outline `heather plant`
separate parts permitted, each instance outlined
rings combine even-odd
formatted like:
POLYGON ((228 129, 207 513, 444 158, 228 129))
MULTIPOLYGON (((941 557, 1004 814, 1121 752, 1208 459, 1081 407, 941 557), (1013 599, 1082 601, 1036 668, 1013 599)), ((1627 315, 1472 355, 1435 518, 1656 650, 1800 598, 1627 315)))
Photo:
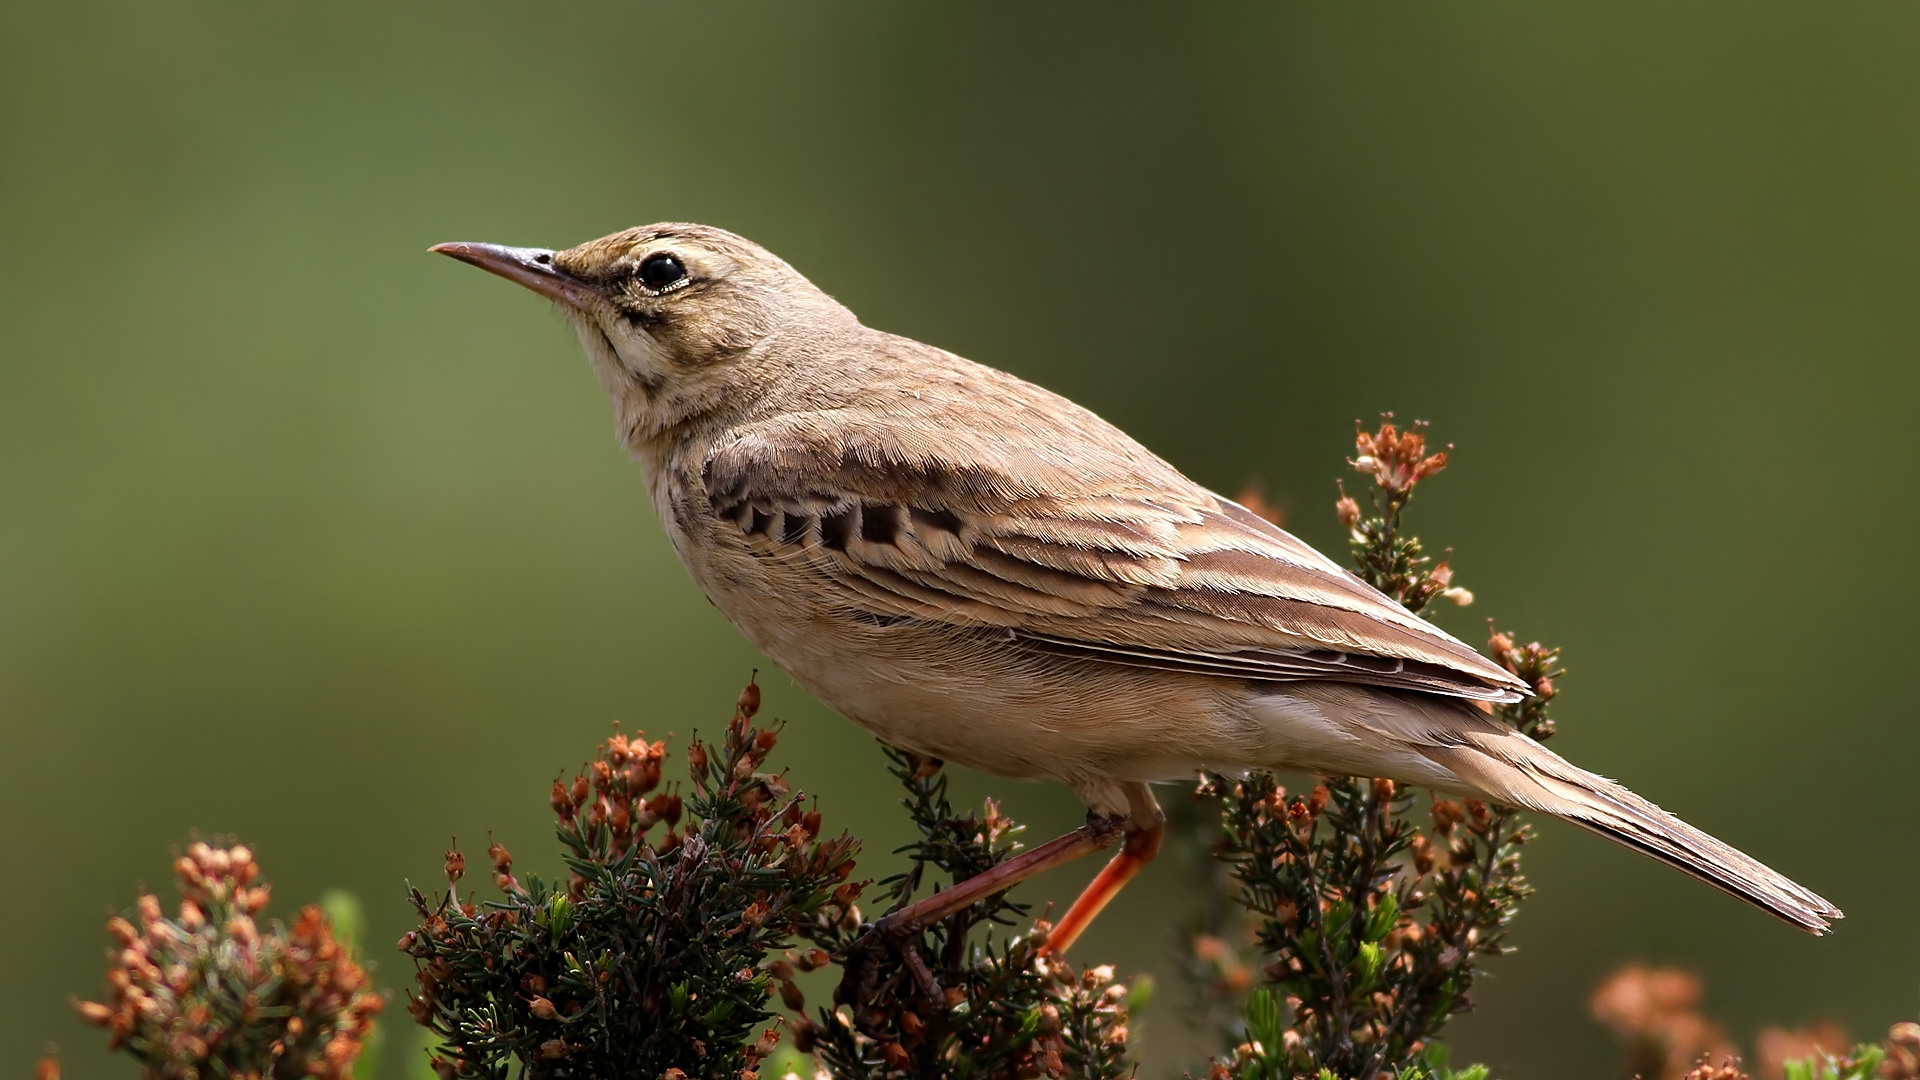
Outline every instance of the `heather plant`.
MULTIPOLYGON (((954 806, 942 763, 888 748, 887 759, 916 839, 894 852, 901 864, 875 884, 854 877, 854 838, 823 839, 821 813, 768 761, 781 727, 756 723, 761 693, 750 681, 717 741, 689 743, 683 780, 667 779, 667 745, 615 733, 577 776, 555 780, 549 793, 565 879, 520 875, 502 844, 486 847, 494 896, 460 891, 468 861, 457 845, 445 854, 446 890, 408 893, 420 923, 399 942, 415 967, 408 1011, 433 1043, 424 1063, 436 1077, 757 1080, 774 1066, 828 1080, 1114 1080, 1135 1075, 1135 1028, 1150 987, 1105 965, 1075 965, 1045 949, 1051 926, 1003 890, 880 948, 857 901, 888 911, 988 872, 1019 852, 1021 828, 990 799, 977 811, 954 806), (838 975, 829 1000, 809 1007, 805 985, 817 993, 838 975)), ((1519 869, 1529 830, 1516 811, 1478 801, 1425 795, 1380 778, 1313 777, 1290 792, 1275 775, 1201 775, 1191 798, 1170 800, 1170 854, 1206 882, 1184 952, 1199 1024, 1217 1033, 1222 1051, 1203 1071, 1208 1080, 1487 1080, 1484 1066, 1452 1067, 1439 1036, 1451 1018, 1468 1009, 1481 964, 1507 951, 1509 925, 1530 890, 1519 869)), ((371 1038, 382 999, 319 908, 303 909, 291 927, 258 923, 269 892, 249 849, 194 843, 175 866, 183 901, 170 919, 151 895, 108 927, 116 942, 107 1000, 78 1005, 153 1080, 346 1078, 371 1038)), ((1341 489, 1335 512, 1350 534, 1354 572, 1411 610, 1473 600, 1404 524, 1414 489, 1447 467, 1447 451, 1429 453, 1425 425, 1402 429, 1385 416, 1377 430, 1357 432, 1352 466, 1367 480, 1360 499, 1341 489)), ((1684 973, 1629 966, 1599 989, 1591 1007, 1627 1044, 1629 1073, 1651 1080, 1750 1080, 1721 1029, 1699 1015, 1700 981, 1684 973)), ((1755 1054, 1760 1080, 1920 1080, 1920 1025, 1903 1023, 1879 1046, 1853 1046, 1834 1028, 1762 1031, 1755 1054)), ((1561 669, 1557 650, 1493 631, 1487 652, 1534 691, 1520 703, 1490 707, 1501 721, 1535 740, 1549 738, 1561 669)), ((58 1061, 47 1058, 40 1078, 58 1080, 58 1061)))
POLYGON ((1880 1044, 1854 1044, 1841 1027, 1828 1021, 1797 1028, 1764 1027, 1754 1038, 1751 1075, 1722 1027, 1704 1016, 1699 1008, 1705 985, 1697 975, 1683 970, 1629 963, 1606 978, 1595 990, 1589 1004, 1592 1016, 1615 1033, 1626 1051, 1623 1074, 1645 1080, 1840 1080, 1920 1080, 1920 1022, 1895 1023, 1880 1044))
MULTIPOLYGON (((1372 1077, 1412 1069, 1445 1074, 1433 1040, 1453 1015, 1472 1006, 1470 990, 1481 960, 1505 952, 1507 927, 1529 889, 1520 873, 1519 853, 1530 834, 1515 812, 1474 800, 1428 799, 1422 816, 1415 792, 1384 778, 1321 777, 1305 795, 1290 795, 1273 774, 1256 771, 1242 776, 1204 775, 1197 794, 1217 801, 1218 820, 1205 823, 1205 844, 1228 869, 1233 896, 1247 916, 1259 961, 1229 943, 1248 934, 1247 924, 1220 909, 1195 937, 1189 971, 1196 976, 1216 1027, 1244 1031, 1247 1040, 1212 1071, 1241 1080, 1296 1076, 1372 1077), (1249 995, 1255 962, 1265 987, 1249 995)), ((1454 584, 1447 560, 1435 564, 1402 520, 1416 487, 1447 467, 1447 450, 1429 454, 1424 423, 1402 430, 1385 416, 1377 431, 1358 431, 1352 466, 1368 479, 1366 509, 1342 487, 1335 511, 1349 530, 1354 572, 1416 614, 1440 597, 1464 606, 1473 596, 1454 584)), ((1560 672, 1558 651, 1536 644, 1516 646, 1509 634, 1494 633, 1488 647, 1494 659, 1532 686, 1533 697, 1494 710, 1503 722, 1538 740, 1553 733, 1547 713, 1560 672)))
MULTIPOLYGON (((798 1049, 814 1054, 823 1072, 834 1080, 960 1080, 964 1078, 1071 1077, 1077 1080, 1114 1080, 1134 1074, 1129 1051, 1129 1016, 1144 1002, 1148 988, 1118 981, 1112 966, 1076 967, 1043 951, 1049 925, 1037 920, 1025 934, 1012 930, 1027 919, 1028 909, 1000 892, 936 922, 912 940, 871 960, 865 955, 858 921, 818 919, 809 936, 847 973, 835 993, 835 1006, 804 1016, 804 998, 787 982, 782 997, 801 1015, 790 1021, 798 1049)), ((955 886, 1013 856, 1020 828, 989 799, 983 813, 958 813, 951 803, 940 762, 889 749, 890 770, 906 793, 902 801, 920 837, 898 851, 908 857, 908 868, 880 882, 879 900, 896 910, 940 880, 955 886)))
POLYGON ((821 818, 780 774, 762 768, 777 739, 777 728, 754 726, 760 690, 750 683, 717 744, 690 743, 685 794, 661 787, 666 745, 615 734, 571 784, 556 780, 549 796, 570 877, 564 882, 514 876, 512 856, 497 842, 487 849, 498 899, 484 900, 457 892, 466 862, 457 850, 447 854, 448 891, 433 897, 411 892, 421 923, 400 944, 417 968, 408 1012, 441 1040, 432 1068, 443 1077, 662 1077, 731 1080, 750 1076, 778 1039, 770 1029, 771 958, 817 921, 843 919, 861 885, 849 882, 856 845, 852 838, 821 839, 821 818))
MULTIPOLYGON (((170 918, 154 894, 139 896, 132 917, 115 916, 106 928, 115 944, 107 974, 108 1000, 77 1003, 82 1019, 108 1030, 108 1045, 133 1057, 147 1080, 198 1080, 203 1076, 244 1080, 340 1079, 350 1077, 384 1002, 318 906, 302 907, 291 926, 261 920, 271 892, 250 849, 244 845, 217 846, 196 840, 173 864, 181 900, 170 918)), ((42 1068, 57 1075, 57 1065, 49 1061, 42 1068)))
MULTIPOLYGON (((785 1025, 794 1047, 834 1078, 1066 1076, 1099 1080, 1129 1075, 1127 1018, 1138 997, 1105 966, 1081 970, 1041 954, 1046 925, 1009 934, 1027 911, 1001 893, 937 922, 907 947, 886 953, 865 979, 843 978, 834 1006, 807 1017, 800 973, 847 964, 866 928, 856 902, 867 883, 852 879, 854 840, 820 840, 821 819, 781 775, 763 769, 778 729, 754 727, 760 691, 749 684, 721 743, 690 745, 688 793, 660 789, 665 745, 616 735, 572 782, 556 781, 549 795, 570 876, 565 886, 515 876, 511 855, 498 843, 488 848, 499 899, 484 901, 457 892, 467 861, 458 851, 447 852, 448 892, 411 895, 423 922, 399 943, 417 966, 409 1013, 439 1040, 431 1066, 441 1077, 619 1077, 754 1080, 780 1037, 767 1023, 774 993, 792 1014, 785 1025)), ((1018 827, 989 801, 983 813, 957 813, 939 763, 888 751, 919 839, 903 849, 908 868, 880 883, 880 902, 901 905, 939 877, 954 883, 991 868, 1015 852, 1018 827)))

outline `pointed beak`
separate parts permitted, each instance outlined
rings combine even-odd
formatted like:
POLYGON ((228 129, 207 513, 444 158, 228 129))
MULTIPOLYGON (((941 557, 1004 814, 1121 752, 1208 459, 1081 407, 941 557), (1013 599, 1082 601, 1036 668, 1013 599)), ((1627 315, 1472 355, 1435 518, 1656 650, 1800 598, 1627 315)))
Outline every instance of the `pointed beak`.
POLYGON ((452 242, 433 246, 430 250, 470 264, 519 284, 537 293, 580 310, 586 310, 604 299, 598 289, 565 273, 554 265, 554 252, 544 249, 511 247, 484 243, 452 242))

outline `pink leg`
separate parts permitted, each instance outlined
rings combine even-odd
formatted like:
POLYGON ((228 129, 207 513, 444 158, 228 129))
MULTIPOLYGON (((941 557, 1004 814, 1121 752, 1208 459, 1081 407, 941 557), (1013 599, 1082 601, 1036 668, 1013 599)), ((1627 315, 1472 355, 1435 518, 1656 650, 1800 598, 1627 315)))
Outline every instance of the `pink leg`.
POLYGON ((1006 889, 1028 878, 1110 846, 1123 830, 1119 820, 1090 820, 1088 824, 998 865, 983 873, 889 914, 877 924, 894 933, 907 934, 914 933, 988 896, 1006 889))
POLYGON ((1042 951, 1048 954, 1064 953, 1122 888, 1157 854, 1165 831, 1164 822, 1155 819, 1150 826, 1138 827, 1129 822, 1122 848, 1083 891, 1063 918, 1056 924, 1042 951))
POLYGON ((884 1019, 872 1005, 879 985, 881 954, 890 949, 898 954, 923 997, 936 1005, 943 1001, 940 985, 915 944, 922 929, 1036 874, 1110 846, 1123 830, 1122 818, 1090 818, 1088 824, 994 867, 981 874, 882 917, 852 945, 835 1001, 853 1005, 857 1024, 870 1034, 883 1029, 884 1019))

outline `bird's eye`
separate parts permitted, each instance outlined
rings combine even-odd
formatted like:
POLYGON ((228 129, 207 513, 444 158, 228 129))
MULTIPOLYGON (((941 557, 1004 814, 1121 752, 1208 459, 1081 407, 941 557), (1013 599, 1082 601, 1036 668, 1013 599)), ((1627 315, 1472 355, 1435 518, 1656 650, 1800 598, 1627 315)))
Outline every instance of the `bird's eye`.
POLYGON ((640 265, 638 273, 641 280, 648 288, 661 289, 685 280, 687 276, 686 269, 679 259, 671 254, 657 253, 646 258, 640 265))

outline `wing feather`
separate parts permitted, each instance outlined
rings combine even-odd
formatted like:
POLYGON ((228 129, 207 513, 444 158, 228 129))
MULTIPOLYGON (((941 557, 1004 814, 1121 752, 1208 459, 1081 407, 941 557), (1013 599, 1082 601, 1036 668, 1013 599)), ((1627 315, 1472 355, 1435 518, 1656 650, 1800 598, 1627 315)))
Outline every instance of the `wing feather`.
POLYGON ((1330 680, 1418 690, 1474 700, 1517 701, 1526 685, 1449 635, 1410 614, 1317 551, 1229 500, 1202 489, 1127 440, 1120 454, 1085 441, 1086 455, 1018 455, 959 426, 936 432, 826 412, 791 414, 737 433, 712 452, 701 475, 714 510, 756 555, 803 568, 834 601, 858 615, 1009 629, 1038 649, 1107 662, 1260 681, 1330 680))

